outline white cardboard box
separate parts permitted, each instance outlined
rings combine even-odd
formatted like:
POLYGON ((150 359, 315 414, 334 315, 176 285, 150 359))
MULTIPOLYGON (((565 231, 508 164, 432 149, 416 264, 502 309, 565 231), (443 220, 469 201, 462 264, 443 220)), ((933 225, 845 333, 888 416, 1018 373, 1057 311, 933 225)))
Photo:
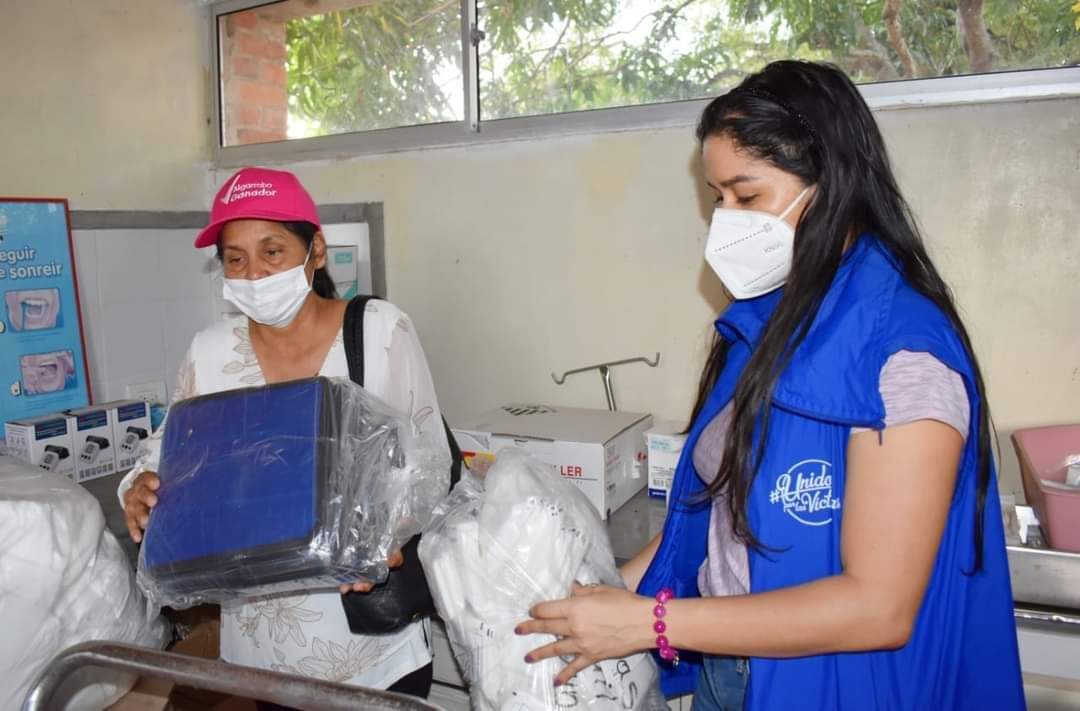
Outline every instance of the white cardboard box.
POLYGON ((5 436, 8 453, 13 456, 52 472, 73 478, 75 452, 68 417, 62 413, 8 422, 5 426, 5 436))
POLYGON ((116 444, 116 461, 117 471, 125 471, 134 466, 143 449, 142 443, 152 434, 150 418, 150 409, 148 403, 142 400, 121 400, 107 403, 103 406, 110 408, 114 431, 114 440, 116 444))
POLYGON ((110 475, 116 472, 116 451, 113 427, 109 406, 91 406, 67 411, 69 426, 73 437, 74 478, 77 483, 110 475))
POLYGON ((499 450, 508 447, 521 448, 554 467, 559 473, 577 484, 605 519, 647 485, 644 432, 652 426, 652 416, 647 414, 533 405, 509 405, 476 417, 453 430, 467 463, 475 456, 494 457, 499 450))
POLYGON ((673 479, 686 439, 686 435, 678 433, 679 426, 675 423, 661 423, 646 432, 648 459, 648 487, 650 496, 665 498, 670 490, 673 479))

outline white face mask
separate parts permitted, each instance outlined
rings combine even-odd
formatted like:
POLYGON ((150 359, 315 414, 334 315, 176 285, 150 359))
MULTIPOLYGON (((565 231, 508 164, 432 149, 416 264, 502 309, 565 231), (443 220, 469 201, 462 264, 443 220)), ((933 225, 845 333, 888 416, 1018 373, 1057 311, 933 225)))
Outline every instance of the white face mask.
POLYGON ((305 271, 311 252, 310 248, 303 264, 285 271, 256 280, 238 279, 224 279, 223 296, 238 307, 240 311, 253 321, 264 325, 281 328, 286 326, 293 320, 307 298, 312 288, 305 271))
POLYGON ((723 208, 717 208, 713 215, 705 251, 706 260, 735 299, 749 299, 769 293, 784 284, 790 271, 793 252, 794 230, 784 219, 811 189, 808 185, 779 216, 757 211, 723 208))

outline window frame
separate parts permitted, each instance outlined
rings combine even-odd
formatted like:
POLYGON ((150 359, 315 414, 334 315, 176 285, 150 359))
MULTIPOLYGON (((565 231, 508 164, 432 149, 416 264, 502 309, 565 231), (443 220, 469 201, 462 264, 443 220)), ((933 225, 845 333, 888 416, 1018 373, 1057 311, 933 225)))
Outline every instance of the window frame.
MULTIPOLYGON (((693 126, 710 99, 674 101, 481 121, 478 76, 477 0, 460 0, 463 84, 465 101, 463 121, 390 128, 237 146, 223 146, 219 18, 224 15, 269 4, 276 0, 205 0, 209 19, 209 63, 212 79, 210 122, 213 137, 212 164, 225 168, 264 163, 331 159, 439 148, 472 146, 562 136, 693 126)), ((859 84, 859 89, 873 111, 1050 99, 1080 96, 1080 65, 1065 67, 1004 71, 992 73, 859 84)))

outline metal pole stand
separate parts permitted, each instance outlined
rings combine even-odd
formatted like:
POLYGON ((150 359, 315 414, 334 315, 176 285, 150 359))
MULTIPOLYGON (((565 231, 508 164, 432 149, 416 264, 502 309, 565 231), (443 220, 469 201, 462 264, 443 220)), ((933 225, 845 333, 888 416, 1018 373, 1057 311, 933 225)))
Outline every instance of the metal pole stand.
POLYGON ((658 351, 653 360, 643 357, 639 357, 607 362, 566 371, 560 377, 553 372, 551 376, 557 385, 562 385, 568 376, 597 369, 601 376, 609 410, 613 412, 617 410, 611 377, 611 368, 628 364, 642 362, 654 368, 660 364, 660 355, 658 351))

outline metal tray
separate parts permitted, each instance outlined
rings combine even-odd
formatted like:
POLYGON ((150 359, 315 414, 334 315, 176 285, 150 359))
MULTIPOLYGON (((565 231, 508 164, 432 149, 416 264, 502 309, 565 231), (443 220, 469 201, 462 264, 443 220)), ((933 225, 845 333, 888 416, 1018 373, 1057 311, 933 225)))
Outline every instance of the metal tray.
POLYGON ((1014 601, 1018 602, 1080 611, 1080 554, 1044 549, 1037 549, 1018 546, 1007 546, 1014 601))

